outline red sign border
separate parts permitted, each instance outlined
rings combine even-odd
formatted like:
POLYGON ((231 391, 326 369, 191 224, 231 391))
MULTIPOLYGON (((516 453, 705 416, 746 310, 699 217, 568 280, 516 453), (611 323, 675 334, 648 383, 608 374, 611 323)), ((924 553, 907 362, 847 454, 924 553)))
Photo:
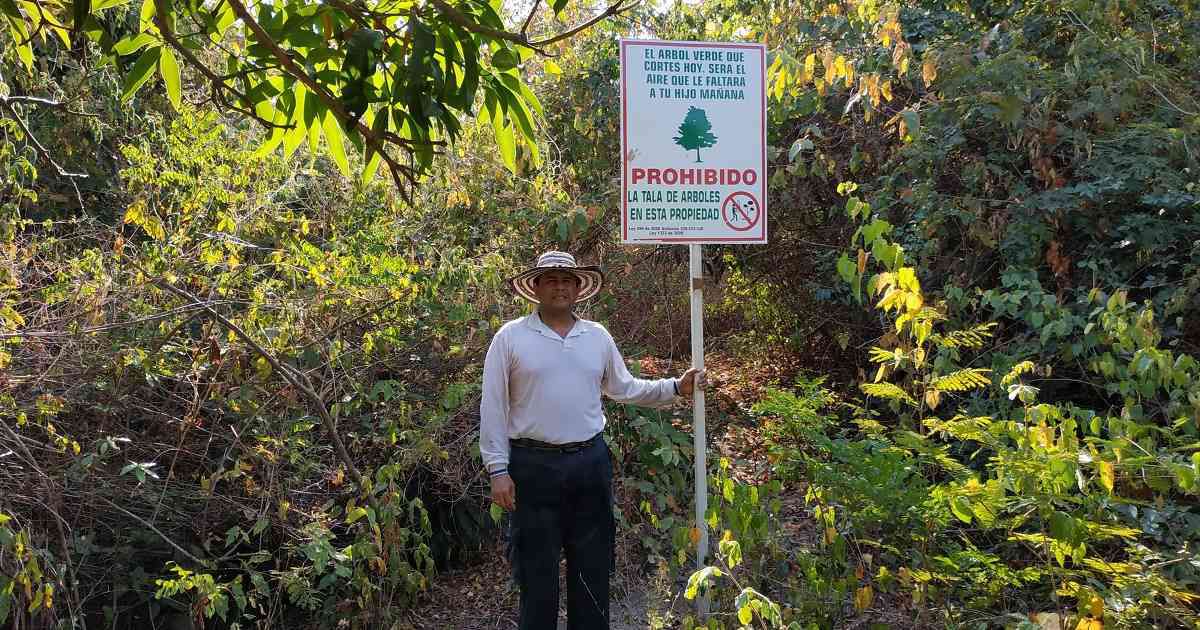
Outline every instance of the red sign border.
POLYGON ((619 38, 620 53, 619 66, 621 75, 620 88, 621 110, 621 207, 622 243, 627 245, 648 244, 685 244, 728 243, 765 244, 767 240, 767 203, 766 110, 766 44, 756 43, 679 41, 625 38, 619 38), (664 237, 630 240, 628 233, 628 189, 629 166, 627 162, 628 153, 627 124, 626 75, 625 71, 628 47, 642 45, 662 45, 682 47, 748 49, 759 51, 762 83, 761 137, 762 141, 760 198, 761 202, 761 230, 759 236, 694 238, 682 237, 664 237))

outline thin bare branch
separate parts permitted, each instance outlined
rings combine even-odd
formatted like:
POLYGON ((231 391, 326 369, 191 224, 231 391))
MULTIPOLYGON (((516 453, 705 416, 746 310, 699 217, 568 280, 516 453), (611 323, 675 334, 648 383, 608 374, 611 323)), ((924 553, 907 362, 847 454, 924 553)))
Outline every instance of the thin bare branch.
MULTIPOLYGON (((13 97, 0 96, 0 108, 7 112, 13 119, 26 137, 33 146, 40 157, 51 165, 59 176, 67 179, 75 193, 76 198, 80 208, 85 208, 80 189, 74 180, 88 177, 86 173, 76 173, 65 170, 54 158, 48 149, 39 141, 19 114, 10 100, 13 97)), ((0 76, 0 84, 4 77, 0 76)))
POLYGON ((520 33, 522 37, 527 37, 528 29, 540 5, 540 0, 534 0, 533 5, 529 13, 522 26, 520 33))
MULTIPOLYGON (((290 385, 303 394, 316 409, 337 455, 352 479, 361 490, 366 488, 364 479, 349 453, 337 430, 336 423, 329 411, 324 399, 318 394, 306 374, 281 360, 273 353, 268 351, 242 328, 224 316, 206 302, 200 300, 189 292, 161 278, 155 278, 154 283, 165 290, 199 305, 223 326, 232 332, 272 366, 290 385)), ((129 261, 148 277, 155 277, 135 262, 129 261)), ((374 506, 373 497, 368 494, 367 500, 374 506)))
MULTIPOLYGON (((544 56, 549 56, 544 47, 575 35, 605 19, 631 9, 636 0, 620 0, 608 6, 603 12, 573 28, 543 40, 532 41, 526 36, 524 26, 521 33, 514 33, 497 29, 480 24, 467 16, 444 0, 429 0, 431 4, 451 22, 470 32, 505 41, 512 42, 531 49, 544 56)), ((528 18, 525 25, 528 26, 528 18)))
POLYGON ((571 37, 593 26, 606 18, 617 15, 632 8, 636 0, 620 0, 610 5, 600 14, 576 27, 549 38, 547 39, 531 42, 530 45, 536 49, 546 46, 571 37))
POLYGON ((152 524, 141 517, 125 509, 108 499, 100 493, 95 493, 94 496, 107 505, 112 508, 137 521, 142 525, 158 535, 161 539, 187 558, 191 560, 199 566, 209 566, 209 564, 194 555, 172 540, 152 524))

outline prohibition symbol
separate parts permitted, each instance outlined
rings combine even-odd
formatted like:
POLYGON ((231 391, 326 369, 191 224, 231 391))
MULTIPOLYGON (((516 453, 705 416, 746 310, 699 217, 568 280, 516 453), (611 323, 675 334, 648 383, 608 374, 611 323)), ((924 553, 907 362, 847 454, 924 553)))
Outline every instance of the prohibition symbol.
POLYGON ((738 231, 745 231, 754 227, 759 221, 761 214, 761 209, 759 203, 751 193, 743 191, 737 191, 728 195, 722 203, 721 209, 724 222, 732 229, 738 231))

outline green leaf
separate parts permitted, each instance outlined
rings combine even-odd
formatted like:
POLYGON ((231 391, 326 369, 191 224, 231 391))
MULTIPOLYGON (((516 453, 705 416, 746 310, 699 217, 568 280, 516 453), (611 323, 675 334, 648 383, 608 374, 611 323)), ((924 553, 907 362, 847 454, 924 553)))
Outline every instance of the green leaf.
POLYGON ((892 383, 865 383, 860 385, 860 389, 869 396, 898 401, 903 402, 914 408, 918 406, 915 400, 906 392, 898 386, 892 383))
POLYGON ((129 3, 132 0, 92 0, 91 7, 93 13, 107 9, 124 5, 129 3))
MULTIPOLYGON (((143 0, 139 13, 139 30, 146 31, 153 25, 153 21, 156 9, 155 0, 143 0)), ((169 9, 166 11, 168 23, 173 25, 173 12, 169 9)))
POLYGON ((309 94, 304 103, 303 114, 304 126, 307 130, 307 136, 310 148, 313 153, 318 151, 321 139, 322 123, 326 111, 326 107, 317 94, 309 94))
POLYGON ((905 124, 906 132, 906 136, 913 141, 917 138, 920 130, 920 121, 918 112, 911 109, 906 109, 900 113, 905 124))
POLYGON ((555 14, 559 14, 566 7, 568 0, 553 0, 553 4, 552 6, 555 14))
POLYGON ((753 620, 753 612, 751 607, 748 604, 739 608, 737 614, 739 621, 744 625, 748 626, 753 620))
POLYGON ((502 516, 502 509, 497 503, 492 503, 489 509, 490 516, 495 524, 499 524, 502 516))
POLYGON ((121 99, 125 101, 131 98, 145 82, 149 80, 158 63, 162 49, 160 45, 145 50, 137 60, 126 75, 123 83, 121 99))
POLYGON ((544 116, 544 110, 540 101, 534 93, 524 82, 515 78, 510 82, 506 80, 506 84, 510 84, 510 89, 514 83, 521 98, 527 107, 531 107, 533 112, 535 112, 540 116, 544 116))
POLYGON ((731 569, 741 564, 743 558, 739 542, 735 540, 723 540, 719 542, 719 550, 726 559, 728 565, 731 569))
POLYGON ((560 75, 562 74, 562 70, 559 65, 552 60, 546 59, 543 63, 544 70, 547 74, 560 75))
POLYGON ((332 111, 327 111, 323 123, 323 129, 329 149, 329 153, 341 173, 346 177, 350 177, 351 173, 344 146, 343 133, 340 124, 332 111))
MULTIPOLYGON (((527 140, 526 145, 529 149, 534 165, 540 163, 540 153, 537 147, 535 131, 533 126, 531 114, 522 99, 516 96, 516 94, 501 87, 497 87, 498 98, 507 106, 510 121, 515 119, 523 137, 527 140)), ((508 79, 503 83, 517 85, 517 80, 513 77, 505 75, 501 79, 508 79)))
POLYGON ((182 103, 181 88, 181 71, 172 51, 164 46, 159 59, 159 71, 163 79, 167 91, 168 97, 174 109, 178 111, 181 107, 182 103))
POLYGON ((26 26, 26 20, 14 3, 10 2, 0 2, 0 6, 8 17, 10 28, 10 34, 13 41, 25 43, 17 45, 16 51, 19 58, 29 71, 32 71, 33 60, 31 38, 26 26))
POLYGON ((367 515, 367 510, 360 506, 351 509, 347 514, 346 519, 346 524, 352 524, 358 520, 359 520, 367 515))
POLYGON ((252 155, 253 158, 260 158, 269 154, 277 148, 284 139, 288 130, 282 127, 277 127, 272 130, 271 134, 268 138, 252 155))
POLYGON ((882 235, 890 232, 893 226, 886 221, 876 218, 870 224, 863 226, 862 231, 864 242, 864 247, 870 247, 876 239, 882 235))
POLYGON ((804 137, 794 142, 789 149, 788 158, 789 162, 794 162, 799 153, 803 151, 810 151, 814 148, 814 144, 811 139, 804 137))
POLYGON ((506 123, 498 105, 492 104, 492 123, 501 159, 510 172, 516 174, 517 170, 516 161, 516 148, 514 132, 511 123, 506 123))
POLYGON ((305 123, 306 96, 307 90, 301 83, 297 82, 294 87, 294 97, 295 103, 289 123, 293 126, 285 134, 283 143, 285 158, 289 158, 304 140, 307 134, 307 127, 305 123))
POLYGON ((492 55, 492 65, 497 69, 502 71, 511 69, 516 67, 518 63, 518 59, 515 53, 511 50, 507 48, 501 48, 492 55))
POLYGON ((112 51, 121 56, 129 55, 156 41, 152 36, 146 33, 141 33, 136 35, 127 37, 117 42, 113 47, 112 51))
POLYGON ((853 284, 857 277, 857 269, 855 263, 851 261, 847 254, 843 253, 836 264, 838 274, 847 284, 853 284))
POLYGON ((719 568, 709 566, 695 572, 690 576, 685 593, 685 597, 690 600, 695 598, 701 586, 707 583, 711 578, 723 576, 719 568))
POLYGON ((955 517, 964 523, 970 524, 972 519, 971 503, 967 496, 959 495, 952 498, 950 502, 950 508, 955 517))
MULTIPOLYGON (((365 162, 360 180, 361 184, 365 186, 374 178, 377 171, 382 162, 382 155, 368 146, 365 155, 366 155, 365 162)), ((380 108, 369 121, 368 124, 377 137, 382 137, 382 134, 387 130, 390 111, 388 108, 380 108)))

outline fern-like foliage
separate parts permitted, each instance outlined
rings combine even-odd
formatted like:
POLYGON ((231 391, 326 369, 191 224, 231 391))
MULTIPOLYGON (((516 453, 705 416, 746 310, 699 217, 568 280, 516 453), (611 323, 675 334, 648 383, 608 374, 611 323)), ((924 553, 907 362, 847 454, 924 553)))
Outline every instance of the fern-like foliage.
POLYGON ((893 351, 876 346, 871 348, 869 355, 872 362, 877 363, 885 363, 894 362, 898 364, 903 357, 903 352, 899 350, 893 351))
POLYGON ((892 383, 866 383, 861 385, 862 391, 870 396, 891 400, 900 401, 913 407, 917 407, 917 403, 911 396, 898 386, 892 383))
POLYGON ((969 329, 955 331, 945 335, 939 335, 935 337, 935 342, 942 347, 953 348, 978 349, 983 347, 987 340, 993 336, 992 329, 997 326, 997 322, 988 322, 969 329))
POLYGON ((1010 371, 1003 378, 1001 382, 1002 386, 1006 387, 1017 381, 1021 375, 1034 371, 1037 366, 1031 361, 1026 360, 1014 365, 1010 371))
POLYGON ((945 420, 935 417, 924 419, 923 424, 933 432, 942 434, 961 441, 974 441, 987 444, 994 442, 988 431, 994 422, 992 418, 987 416, 978 416, 972 417, 959 414, 949 420, 945 420))
POLYGON ((931 386, 938 391, 947 392, 961 392, 990 385, 991 381, 986 375, 991 371, 987 369, 968 368, 934 379, 931 386))

